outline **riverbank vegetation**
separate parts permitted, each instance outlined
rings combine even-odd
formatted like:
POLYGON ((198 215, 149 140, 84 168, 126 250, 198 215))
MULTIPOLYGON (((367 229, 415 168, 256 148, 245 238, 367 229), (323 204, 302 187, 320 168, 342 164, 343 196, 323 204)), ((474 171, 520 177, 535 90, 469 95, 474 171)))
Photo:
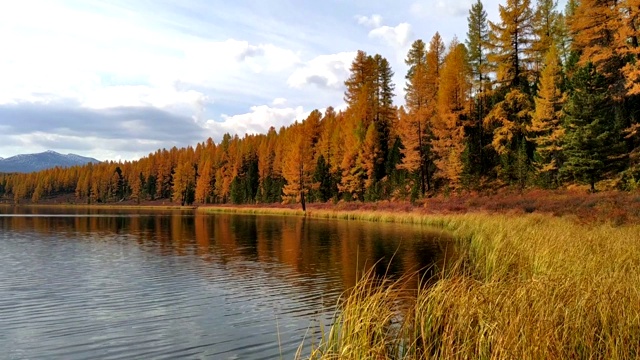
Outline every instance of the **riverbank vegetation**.
MULTIPOLYGON (((523 192, 501 192, 493 194, 472 194, 465 196, 441 196, 424 199, 414 202, 387 201, 367 202, 341 202, 314 203, 307 206, 307 216, 318 216, 334 218, 358 218, 362 220, 404 222, 418 222, 426 215, 475 213, 476 214, 501 214, 518 215, 535 213, 561 217, 580 223, 608 223, 614 225, 640 223, 640 196, 632 193, 614 191, 589 194, 582 191, 551 190, 532 190, 523 192)), ((197 207, 200 212, 220 212, 286 215, 290 214, 299 215, 305 214, 294 204, 284 204, 212 205, 197 207)))
POLYGON ((358 50, 344 84, 346 107, 342 112, 329 107, 323 111, 315 110, 294 124, 262 134, 239 136, 226 133, 218 144, 210 139, 194 147, 161 149, 137 161, 111 162, 25 174, 0 174, 0 197, 5 201, 39 203, 57 195, 71 195, 70 201, 78 203, 142 202, 160 199, 180 204, 239 204, 343 201, 418 201, 432 196, 491 192, 497 189, 559 189, 578 186, 591 191, 610 189, 633 191, 638 190, 640 143, 638 112, 640 105, 638 9, 631 1, 605 2, 592 0, 568 1, 565 11, 560 11, 553 0, 521 1, 507 0, 500 6, 499 17, 490 21, 480 0, 469 9, 467 39, 444 39, 436 32, 429 41, 415 40, 408 52, 404 104, 394 104, 397 88, 389 62, 381 55, 358 50))
POLYGON ((406 359, 440 358, 453 359, 488 358, 523 359, 558 358, 590 358, 631 359, 640 356, 640 248, 638 225, 614 227, 608 224, 579 224, 572 220, 541 215, 505 216, 469 215, 426 216, 421 218, 421 223, 447 229, 457 237, 457 261, 438 271, 440 275, 423 283, 425 287, 408 293, 400 280, 395 282, 365 277, 342 300, 333 326, 305 339, 305 344, 313 343, 312 359, 350 359, 379 358, 406 359))

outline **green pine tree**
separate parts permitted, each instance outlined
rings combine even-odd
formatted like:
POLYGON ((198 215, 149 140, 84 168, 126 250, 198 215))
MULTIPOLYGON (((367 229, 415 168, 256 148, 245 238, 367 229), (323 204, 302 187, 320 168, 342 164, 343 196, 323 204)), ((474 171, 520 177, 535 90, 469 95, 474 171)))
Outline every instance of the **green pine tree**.
POLYGON ((620 147, 616 140, 619 138, 615 133, 614 113, 611 99, 608 93, 605 77, 597 72, 595 67, 591 62, 577 70, 573 78, 573 90, 564 111, 566 115, 565 122, 566 135, 564 141, 564 147, 566 159, 560 173, 578 182, 589 184, 591 191, 595 191, 595 184, 602 179, 608 166, 612 165, 616 153, 620 147))

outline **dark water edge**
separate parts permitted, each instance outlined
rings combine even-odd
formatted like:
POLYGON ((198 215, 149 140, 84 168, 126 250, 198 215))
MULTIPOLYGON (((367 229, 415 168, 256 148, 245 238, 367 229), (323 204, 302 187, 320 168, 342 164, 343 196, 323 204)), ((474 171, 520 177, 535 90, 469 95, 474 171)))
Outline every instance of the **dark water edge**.
POLYGON ((446 234, 398 224, 380 224, 271 216, 233 215, 202 215, 187 211, 112 210, 76 209, 0 208, 0 340, 1 358, 17 359, 156 358, 178 358, 253 359, 292 358, 305 337, 312 339, 319 323, 329 325, 339 295, 355 283, 359 275, 371 268, 380 275, 399 276, 443 261, 442 254, 448 240, 446 234))

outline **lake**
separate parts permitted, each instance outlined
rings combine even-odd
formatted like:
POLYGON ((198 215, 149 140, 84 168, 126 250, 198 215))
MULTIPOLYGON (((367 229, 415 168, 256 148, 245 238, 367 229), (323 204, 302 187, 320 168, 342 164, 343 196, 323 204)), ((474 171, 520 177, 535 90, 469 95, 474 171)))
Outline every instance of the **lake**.
POLYGON ((319 324, 330 324, 339 297, 368 268, 380 275, 395 277, 442 262, 447 236, 440 232, 407 225, 312 219, 300 217, 241 215, 206 215, 188 211, 94 209, 90 208, 0 207, 0 358, 17 359, 143 359, 183 358, 254 359, 293 358, 300 344, 318 338, 319 324))

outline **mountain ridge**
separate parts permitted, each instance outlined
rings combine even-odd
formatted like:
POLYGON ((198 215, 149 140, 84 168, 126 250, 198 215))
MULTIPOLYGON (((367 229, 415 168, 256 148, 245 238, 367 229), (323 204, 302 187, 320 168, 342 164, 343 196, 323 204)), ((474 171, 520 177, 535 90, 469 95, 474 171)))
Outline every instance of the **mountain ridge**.
POLYGON ((80 165, 84 165, 88 163, 99 163, 100 161, 94 158, 88 157, 70 153, 65 155, 52 150, 48 150, 40 153, 20 154, 6 158, 0 158, 0 173, 13 173, 11 172, 27 173, 39 171, 57 167, 68 167, 80 165))

